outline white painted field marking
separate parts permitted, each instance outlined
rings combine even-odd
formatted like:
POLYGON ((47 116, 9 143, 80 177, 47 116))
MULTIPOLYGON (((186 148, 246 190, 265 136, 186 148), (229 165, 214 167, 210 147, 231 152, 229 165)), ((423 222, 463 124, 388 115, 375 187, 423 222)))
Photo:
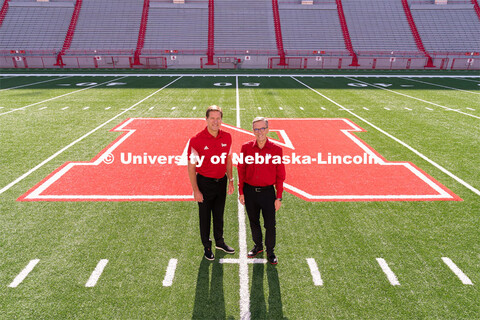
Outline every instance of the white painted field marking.
POLYGON ((262 108, 260 107, 258 107, 258 110, 262 110, 262 108))
POLYGON ((309 266, 313 281, 315 286, 323 286, 323 281, 320 274, 316 261, 312 258, 308 258, 306 259, 309 266))
POLYGON ((46 107, 42 107, 37 110, 43 110, 48 108, 46 107))
POLYGON ((171 110, 175 110, 176 108, 177 107, 172 107, 171 110))
POLYGON ((392 110, 390 108, 386 107, 383 108, 386 110, 392 110))
POLYGON ((427 107, 424 108, 428 110, 430 111, 433 111, 434 109, 427 107))
POLYGON ((281 107, 279 107, 279 110, 283 110, 283 108, 281 107))
POLYGON ((470 79, 459 77, 456 78, 458 79, 472 82, 479 83, 480 86, 480 82, 478 81, 477 81, 470 79))
POLYGON ((31 260, 27 266, 22 270, 8 287, 14 288, 18 286, 19 284, 23 282, 23 281, 34 268, 40 260, 38 259, 33 259, 35 260, 31 260))
POLYGON ((240 111, 239 94, 238 77, 237 75, 236 78, 236 126, 240 128, 240 111))
POLYGON ((411 111, 413 110, 407 107, 405 107, 406 110, 411 111))
POLYGON ((177 259, 170 259, 169 262, 166 272, 165 277, 163 281, 163 286, 172 286, 173 280, 174 277, 177 264, 177 259))
POLYGON ((84 107, 83 110, 87 110, 91 107, 84 107))
POLYGON ((107 110, 111 109, 111 107, 106 107, 105 110, 107 110))
POLYGON ((442 257, 443 262, 454 272, 464 285, 473 285, 473 283, 463 272, 450 258, 446 257, 442 257))
POLYGON ((192 110, 196 110, 197 107, 195 105, 192 109, 192 110))
POLYGON ((150 107, 148 110, 150 111, 154 109, 154 107, 150 107))
POLYGON ((292 76, 291 78, 295 80, 332 103, 338 106, 349 113, 370 126, 403 146, 411 151, 424 160, 428 162, 444 173, 446 174, 464 186, 479 196, 480 196, 480 191, 446 169, 441 166, 418 151, 409 145, 385 131, 377 126, 347 109, 338 103, 319 92, 302 82, 292 76))
POLYGON ((383 258, 378 258, 376 259, 384 273, 385 273, 389 281, 393 286, 397 286, 400 285, 400 284, 396 276, 390 268, 386 262, 383 258))
POLYGON ((25 173, 1 189, 0 190, 0 195, 25 178, 62 153, 77 143, 81 141, 106 125, 122 115, 128 111, 151 97, 165 88, 169 86, 183 77, 179 77, 169 83, 136 103, 126 110, 121 112, 105 122, 89 132, 79 138, 68 145, 61 149, 51 156, 40 163, 36 166, 25 173))
POLYGON ((476 109, 471 108, 467 107, 466 109, 468 110, 475 111, 476 109))
POLYGON ((369 109, 365 107, 363 107, 363 109, 368 111, 369 109))
POLYGON ((299 108, 303 111, 305 109, 302 107, 299 108))
POLYGON ((69 108, 68 105, 67 107, 61 108, 61 110, 65 110, 69 108))
POLYGON ((412 79, 408 78, 402 78, 411 81, 413 81, 421 83, 430 85, 444 88, 453 90, 465 92, 475 94, 480 94, 480 92, 475 92, 462 89, 446 86, 444 85, 436 84, 428 82, 417 80, 412 79))
POLYGON ((100 260, 95 269, 92 273, 89 279, 85 285, 85 287, 94 287, 98 281, 104 270, 108 262, 108 260, 107 259, 103 259, 101 260, 100 260))
POLYGON ((416 100, 442 108, 448 110, 457 112, 464 115, 472 117, 480 120, 480 116, 476 116, 468 113, 462 112, 458 110, 454 110, 448 107, 441 105, 425 100, 418 98, 399 92, 395 91, 372 84, 359 80, 346 77, 348 79, 362 83, 366 84, 373 87, 388 91, 389 92, 407 97, 416 100))
POLYGON ((13 87, 2 89, 1 88, 0 92, 9 90, 14 89, 20 88, 28 86, 32 86, 32 85, 44 83, 53 81, 61 79, 66 79, 64 78, 72 77, 72 75, 69 75, 65 76, 61 76, 63 77, 48 80, 37 82, 29 84, 21 85, 13 87))
POLYGON ((322 110, 326 110, 326 108, 322 107, 321 108, 322 110))
POLYGON ((57 99, 66 96, 73 94, 90 89, 105 84, 121 79, 126 77, 128 76, 124 76, 122 77, 105 82, 87 87, 82 89, 77 90, 61 95, 48 99, 35 103, 19 108, 13 109, 7 112, 1 113, 0 112, 0 116, 4 115, 20 110, 25 110, 25 109, 39 104, 57 99))
POLYGON ((3 109, 5 107, 0 107, 0 109, 3 109))

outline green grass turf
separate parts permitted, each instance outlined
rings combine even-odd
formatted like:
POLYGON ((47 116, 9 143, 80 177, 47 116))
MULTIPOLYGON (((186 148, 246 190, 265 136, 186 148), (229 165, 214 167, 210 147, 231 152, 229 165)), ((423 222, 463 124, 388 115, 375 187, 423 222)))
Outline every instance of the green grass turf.
MULTIPOLYGON (((224 123, 236 125, 235 76, 221 77, 184 77, 104 126, 53 159, 0 195, 0 318, 53 319, 85 318, 96 319, 236 319, 240 317, 239 268, 238 264, 219 264, 218 258, 231 257, 216 251, 216 262, 211 263, 202 258, 196 203, 190 202, 17 202, 17 198, 66 161, 89 161, 120 134, 108 131, 128 117, 203 117, 206 106, 216 103, 224 108, 224 123), (31 259, 40 259, 38 265, 16 289, 7 287, 31 259), (86 288, 85 284, 100 259, 110 260, 95 288, 86 288), (170 258, 178 259, 173 286, 163 287, 162 282, 170 258), (228 87, 215 87, 218 82, 233 83, 228 87)), ((356 134, 389 161, 411 161, 461 197, 464 201, 366 202, 307 202, 287 193, 277 217, 277 251, 279 266, 249 265, 249 291, 252 319, 396 319, 415 318, 468 319, 479 318, 480 248, 478 236, 480 197, 426 161, 361 120, 288 77, 252 77, 239 77, 239 88, 241 127, 248 130, 255 116, 287 118, 348 118, 367 131, 356 134), (440 258, 449 256, 469 277, 475 285, 463 285, 440 258), (400 286, 391 286, 375 259, 382 257, 399 278, 400 286), (324 282, 322 287, 315 287, 305 258, 315 258, 324 282), (244 87, 243 82, 258 82, 260 87, 244 87)), ((397 78, 304 78, 298 79, 378 127, 406 143, 476 188, 480 188, 480 119, 475 118, 380 89, 348 86, 357 79, 364 82, 392 84, 388 89, 480 117, 480 82, 443 78, 425 78, 421 81, 472 91, 477 95, 397 78)), ((0 116, 0 189, 61 149, 172 81, 177 77, 128 77, 117 81, 127 84, 113 87, 101 86, 79 92, 0 116)), ((0 92, 0 114, 80 89, 77 83, 110 81, 116 77, 74 77, 0 92)), ((224 239, 237 250, 233 257, 238 258, 238 215, 236 196, 228 196, 226 206, 224 239)), ((53 79, 49 77, 17 77, 1 80, 0 89, 53 79)), ((247 221, 247 244, 252 245, 247 221)))

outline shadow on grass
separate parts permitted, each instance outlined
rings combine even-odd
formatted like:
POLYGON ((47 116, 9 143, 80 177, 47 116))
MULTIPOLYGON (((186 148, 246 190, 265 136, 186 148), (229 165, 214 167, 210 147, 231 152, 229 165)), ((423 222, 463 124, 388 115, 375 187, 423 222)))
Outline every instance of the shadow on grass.
POLYGON ((251 286, 250 303, 251 319, 287 319, 283 314, 283 306, 281 296, 280 284, 276 267, 269 264, 266 265, 262 264, 253 264, 253 272, 251 286), (267 274, 268 290, 268 302, 267 304, 264 288, 264 279, 265 269, 267 274))

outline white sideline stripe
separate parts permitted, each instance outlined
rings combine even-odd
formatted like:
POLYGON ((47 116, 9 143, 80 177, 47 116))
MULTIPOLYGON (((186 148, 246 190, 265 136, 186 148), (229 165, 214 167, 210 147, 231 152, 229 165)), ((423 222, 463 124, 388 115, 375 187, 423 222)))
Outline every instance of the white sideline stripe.
POLYGON ((399 92, 395 91, 385 88, 372 84, 356 79, 348 78, 350 77, 344 77, 350 80, 359 82, 376 88, 400 95, 413 99, 429 104, 440 107, 447 110, 452 111, 468 116, 478 119, 480 119, 480 117, 464 112, 441 105, 425 100, 418 98, 399 92))
POLYGON ((442 257, 443 262, 454 272, 464 285, 473 285, 473 283, 463 272, 450 258, 446 257, 442 257))
POLYGON ((61 149, 51 156, 13 181, 9 184, 1 189, 0 190, 0 195, 25 178, 56 157, 74 145, 95 132, 128 111, 146 100, 160 91, 182 78, 183 77, 179 77, 174 80, 163 87, 159 89, 145 98, 136 103, 126 110, 121 112, 89 132, 79 138, 68 145, 61 149))
POLYGON ((479 83, 480 83, 479 81, 476 81, 474 80, 461 77, 458 77, 458 79, 472 82, 479 83))
POLYGON ((240 111, 239 94, 239 89, 238 80, 238 76, 236 76, 236 125, 239 129, 240 127, 240 111))
POLYGON ((106 266, 108 262, 108 260, 107 259, 104 259, 100 260, 95 269, 92 273, 89 279, 85 285, 85 287, 94 287, 102 274, 104 269, 106 266))
POLYGON ((81 89, 77 90, 64 94, 48 99, 35 103, 19 108, 13 109, 7 112, 1 113, 0 112, 0 116, 14 112, 19 110, 23 110, 32 106, 38 105, 39 104, 57 99, 66 96, 80 92, 86 90, 96 87, 115 81, 119 80, 126 77, 127 76, 122 76, 124 77, 117 78, 109 81, 94 85, 81 89))
POLYGON ((323 281, 320 274, 316 261, 312 258, 308 258, 306 259, 309 266, 313 281, 315 286, 323 286, 323 281))
POLYGON ((38 259, 33 259, 35 260, 31 260, 27 266, 22 270, 8 287, 13 288, 17 287, 19 284, 23 282, 23 281, 34 268, 40 260, 38 259))
POLYGON ((0 92, 9 90, 13 89, 20 88, 37 84, 39 84, 53 81, 63 79, 70 77, 72 77, 72 75, 66 75, 59 78, 42 81, 29 84, 21 85, 13 87, 2 89, 1 88, 0 92))
POLYGON ((462 89, 446 86, 423 81, 411 79, 407 77, 408 78, 401 78, 403 79, 411 81, 413 81, 417 82, 434 86, 450 89, 474 94, 480 94, 480 92, 475 92, 462 89))
MULTIPOLYGON (((128 77, 203 77, 201 78, 210 77, 231 77, 235 76, 254 77, 293 77, 320 78, 339 78, 350 77, 373 78, 402 78, 406 76, 404 75, 374 74, 376 75, 368 74, 360 75, 342 74, 325 75, 307 74, 287 74, 283 75, 275 74, 201 74, 188 74, 184 73, 174 74, 132 74, 128 73, 128 77)), ((54 74, 39 74, 31 73, 29 74, 7 74, 10 76, 30 76, 35 77, 58 76, 87 76, 96 77, 125 76, 125 73, 112 74, 103 74, 99 73, 89 74, 74 73, 54 74)), ((472 75, 409 75, 410 78, 470 78, 479 79, 480 76, 472 75)))
POLYGON ((363 118, 352 112, 341 105, 312 88, 300 81, 293 77, 291 77, 295 80, 324 98, 345 110, 354 116, 372 127, 395 141, 408 149, 420 157, 434 166, 438 169, 452 178, 479 196, 480 196, 480 191, 449 171, 441 166, 418 151, 404 142, 363 118))
POLYGON ((169 262, 166 272, 165 277, 163 281, 163 286, 167 287, 168 286, 172 286, 174 276, 177 265, 178 260, 176 259, 170 259, 169 262))
POLYGON ((385 273, 389 281, 393 286, 397 286, 400 285, 400 284, 396 276, 390 268, 386 262, 383 258, 378 258, 376 259, 384 273, 385 273))
POLYGON ((42 107, 37 110, 43 110, 47 108, 48 107, 42 107))

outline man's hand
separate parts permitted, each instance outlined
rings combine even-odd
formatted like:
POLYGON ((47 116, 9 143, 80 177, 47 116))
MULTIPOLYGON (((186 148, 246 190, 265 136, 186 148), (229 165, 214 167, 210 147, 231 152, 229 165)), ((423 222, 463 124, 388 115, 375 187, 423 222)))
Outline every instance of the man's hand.
POLYGON ((194 191, 194 197, 195 201, 202 203, 203 201, 203 194, 198 190, 199 191, 194 191))
POLYGON ((275 205, 275 209, 277 212, 280 208, 282 204, 282 203, 281 201, 277 199, 274 204, 275 205))
POLYGON ((227 192, 229 196, 230 195, 233 194, 234 190, 234 184, 232 180, 229 180, 227 192))
POLYGON ((239 201, 243 206, 245 204, 244 195, 240 195, 239 197, 239 201))

